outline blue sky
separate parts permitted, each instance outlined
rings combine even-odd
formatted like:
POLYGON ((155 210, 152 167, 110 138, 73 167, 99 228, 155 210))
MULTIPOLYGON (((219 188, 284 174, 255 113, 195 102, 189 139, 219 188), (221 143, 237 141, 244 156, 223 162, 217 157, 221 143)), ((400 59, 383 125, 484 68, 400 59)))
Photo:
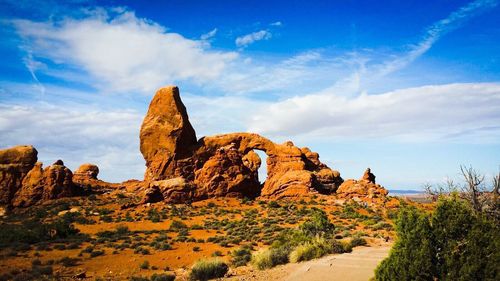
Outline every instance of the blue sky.
POLYGON ((500 7, 495 0, 458 1, 248 1, 238 4, 234 1, 163 1, 159 3, 139 1, 0 1, 1 35, 0 52, 0 147, 32 143, 39 151, 39 159, 47 165, 60 158, 72 169, 85 162, 97 163, 101 169, 100 178, 112 181, 143 177, 144 163, 138 147, 139 127, 154 91, 164 85, 177 84, 198 136, 241 131, 257 132, 277 142, 292 140, 297 146, 307 146, 320 154, 321 160, 340 172, 344 178, 359 178, 366 167, 371 167, 379 182, 392 189, 420 188, 423 183, 441 183, 448 177, 458 178, 459 164, 471 165, 490 177, 500 169, 500 7))

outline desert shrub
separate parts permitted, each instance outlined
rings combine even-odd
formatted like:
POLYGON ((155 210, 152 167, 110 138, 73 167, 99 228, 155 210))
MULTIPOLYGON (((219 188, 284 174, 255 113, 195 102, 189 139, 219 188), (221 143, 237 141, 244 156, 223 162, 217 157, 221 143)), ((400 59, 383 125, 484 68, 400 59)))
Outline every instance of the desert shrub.
POLYGON ((161 216, 159 212, 158 212, 156 208, 150 208, 147 213, 148 219, 152 221, 153 222, 160 222, 161 220, 161 216))
POLYGON ((39 243, 39 242, 76 237, 78 231, 69 221, 59 218, 52 222, 45 223, 35 220, 28 220, 24 221, 20 224, 12 223, 0 223, 0 247, 4 247, 8 245, 24 243, 29 244, 39 243))
POLYGON ((50 265, 46 265, 48 266, 37 266, 32 268, 31 272, 35 277, 39 277, 41 275, 46 275, 48 276, 53 274, 53 267, 50 265))
POLYGON ((94 257, 101 256, 105 254, 105 251, 103 250, 95 250, 97 251, 93 251, 90 253, 90 257, 94 257))
POLYGON ((199 246, 194 246, 192 250, 195 252, 197 252, 201 250, 199 246))
POLYGON ((229 269, 228 265, 222 261, 217 259, 212 260, 201 260, 195 263, 191 269, 190 276, 189 275, 190 280, 202 280, 202 281, 211 279, 224 277, 229 269))
POLYGON ((175 280, 176 276, 173 274, 169 274, 165 273, 157 274, 156 273, 152 275, 150 279, 152 281, 171 281, 175 280))
POLYGON ((77 258, 64 257, 59 260, 59 263, 65 267, 69 267, 76 266, 79 260, 78 258, 77 258))
POLYGON ((150 250, 147 248, 145 248, 141 246, 137 246, 134 250, 135 255, 136 254, 139 253, 143 255, 148 255, 150 254, 150 250))
POLYGON ((321 248, 314 244, 308 243, 297 246, 289 255, 290 262, 296 262, 307 261, 322 256, 321 249, 321 248))
POLYGON ((186 224, 181 221, 177 220, 173 220, 171 224, 169 229, 175 231, 177 231, 182 229, 186 229, 189 227, 186 224))
POLYGON ((289 257, 291 262, 296 262, 307 261, 312 259, 321 257, 328 254, 350 252, 352 247, 347 243, 343 243, 335 240, 331 240, 323 238, 316 238, 308 242, 301 244, 294 248, 289 257))
POLYGON ((367 245, 367 241, 363 238, 358 236, 356 236, 352 238, 350 242, 351 247, 362 246, 367 245))
POLYGON ((334 229, 334 225, 330 222, 328 217, 326 213, 322 210, 315 210, 311 219, 311 220, 307 221, 300 225, 299 229, 309 236, 323 235, 327 235, 332 233, 334 229))
POLYGON ((139 267, 141 268, 139 269, 149 269, 149 261, 146 260, 142 262, 139 267))
POLYGON ((269 207, 267 208, 272 208, 276 209, 274 208, 279 208, 280 206, 280 205, 278 202, 274 201, 270 201, 267 206, 269 207))
POLYGON ((231 262, 235 267, 247 265, 246 264, 251 260, 252 256, 251 251, 251 246, 245 245, 235 250, 231 253, 231 258, 232 256, 231 262))
POLYGON ((500 240, 498 234, 500 230, 499 225, 489 218, 480 213, 475 213, 468 202, 462 200, 455 196, 449 198, 441 199, 431 216, 410 207, 402 208, 396 221, 396 229, 398 238, 388 258, 383 261, 376 270, 376 280, 382 280, 479 280, 499 280, 500 248, 500 240))
POLYGON ((284 247, 278 248, 271 248, 263 250, 257 252, 252 255, 251 263, 257 268, 261 270, 268 269, 280 264, 284 264, 288 263, 289 259, 288 255, 290 253, 289 249, 284 247))
POLYGON ((212 253, 212 257, 219 257, 223 255, 221 251, 218 250, 212 253))

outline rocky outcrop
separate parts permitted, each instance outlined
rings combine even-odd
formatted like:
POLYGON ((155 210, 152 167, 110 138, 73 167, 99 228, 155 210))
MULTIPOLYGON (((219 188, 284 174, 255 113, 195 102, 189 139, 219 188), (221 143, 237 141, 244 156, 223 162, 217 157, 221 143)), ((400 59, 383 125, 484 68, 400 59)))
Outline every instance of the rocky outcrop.
POLYGON ((117 188, 124 187, 128 184, 126 182, 121 184, 105 182, 105 181, 98 179, 99 169, 97 165, 88 163, 84 163, 73 173, 73 182, 79 187, 86 190, 86 192, 103 193, 117 188))
POLYGON ((81 194, 81 190, 73 184, 72 177, 72 173, 64 164, 62 160, 58 160, 54 164, 43 169, 43 164, 37 161, 37 150, 32 146, 18 146, 0 150, 0 205, 19 207, 23 207, 30 206, 40 201, 72 196, 81 194))
POLYGON ((245 133, 236 133, 204 137, 197 141, 195 132, 189 121, 186 110, 180 98, 178 88, 173 86, 160 89, 153 98, 141 129, 141 151, 146 161, 145 181, 151 198, 161 193, 165 201, 169 201, 168 196, 155 182, 177 178, 181 178, 193 188, 194 192, 190 195, 192 200, 224 196, 243 196, 254 197, 258 195, 275 199, 286 197, 297 197, 316 192, 328 194, 334 192, 343 181, 338 171, 334 171, 319 161, 319 155, 306 148, 299 148, 289 141, 283 144, 277 144, 257 134, 245 133), (267 164, 268 177, 262 186, 258 180, 258 169, 261 164, 261 160, 254 150, 261 150, 267 154, 267 164))
POLYGON ((30 206, 40 201, 56 199, 74 196, 83 194, 80 187, 74 184, 72 180, 73 174, 70 169, 65 166, 62 160, 57 160, 54 164, 42 169, 42 163, 37 161, 36 165, 29 172, 23 180, 22 185, 12 201, 12 205, 15 207, 25 207, 30 206))
POLYGON ((195 189, 194 184, 187 182, 183 177, 171 178, 173 179, 155 181, 151 182, 148 189, 147 188, 144 194, 141 203, 153 203, 163 201, 169 203, 184 203, 192 201, 194 197, 195 189))
POLYGON ((373 183, 375 183, 375 178, 376 178, 374 174, 372 172, 371 174, 371 169, 369 168, 368 167, 365 171, 363 176, 362 179, 363 180, 373 183))
POLYGON ((14 147, 0 150, 0 205, 9 205, 17 191, 21 188, 23 179, 34 166, 37 160, 37 150, 32 146, 16 146, 14 147))
POLYGON ((378 198, 387 196, 388 192, 384 187, 380 185, 375 183, 375 177, 368 168, 365 173, 362 179, 358 180, 350 179, 341 184, 337 191, 337 195, 340 197, 349 198, 357 197, 378 198))
POLYGON ((83 164, 74 172, 73 177, 73 181, 76 182, 86 182, 97 181, 98 179, 97 177, 99 173, 99 169, 97 165, 92 164, 88 163, 84 163, 86 164, 83 164))
POLYGON ((184 167, 183 160, 192 156, 193 148, 197 143, 195 132, 189 121, 186 109, 180 98, 179 91, 177 87, 172 86, 159 89, 150 104, 148 111, 143 121, 140 132, 140 150, 146 162, 145 180, 160 180, 178 176, 188 177, 192 175, 192 171, 187 171, 184 167))

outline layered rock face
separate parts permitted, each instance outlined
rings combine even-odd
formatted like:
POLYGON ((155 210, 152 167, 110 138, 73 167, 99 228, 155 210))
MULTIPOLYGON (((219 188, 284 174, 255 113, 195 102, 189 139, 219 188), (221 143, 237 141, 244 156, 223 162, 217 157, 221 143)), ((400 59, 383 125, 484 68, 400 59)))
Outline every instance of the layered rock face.
POLYGON ((0 205, 8 205, 14 197, 15 193, 21 188, 23 179, 34 166, 37 160, 37 150, 32 146, 16 146, 14 147, 0 150, 0 205))
POLYGON ((259 195, 270 198, 298 197, 313 192, 318 192, 328 194, 334 192, 343 181, 338 171, 334 171, 319 161, 319 155, 306 148, 298 148, 291 142, 277 144, 257 134, 245 133, 235 133, 205 137, 197 141, 195 132, 189 121, 185 106, 180 99, 178 88, 173 86, 160 89, 153 98, 141 129, 141 151, 146 161, 145 181, 151 188, 146 192, 150 198, 158 198, 161 192, 164 201, 174 201, 166 190, 177 190, 173 193, 177 199, 182 189, 193 201, 218 196, 242 196, 255 197, 259 195), (258 180, 258 169, 261 164, 261 160, 254 150, 264 151, 268 155, 267 164, 268 177, 262 187, 258 180), (161 181, 182 178, 186 185, 157 184, 161 181))

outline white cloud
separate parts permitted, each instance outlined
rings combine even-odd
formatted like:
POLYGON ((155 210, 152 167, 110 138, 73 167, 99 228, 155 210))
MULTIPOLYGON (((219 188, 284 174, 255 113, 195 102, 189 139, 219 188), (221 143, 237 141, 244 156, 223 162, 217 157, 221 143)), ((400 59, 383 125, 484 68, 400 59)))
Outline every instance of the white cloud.
POLYGON ((132 178, 142 179, 144 170, 144 162, 139 150, 139 130, 143 116, 135 111, 125 110, 101 110, 85 107, 78 109, 70 109, 48 104, 37 104, 29 106, 23 106, 8 104, 0 104, 0 148, 23 144, 32 144, 39 151, 38 159, 48 166, 58 159, 62 159, 73 171, 81 164, 88 162, 97 164, 100 168, 100 178, 111 181, 121 181, 132 178))
POLYGON ((428 86, 397 90, 377 95, 361 95, 353 98, 349 98, 329 93, 297 97, 273 104, 261 109, 260 113, 255 115, 248 130, 268 135, 279 136, 306 135, 310 137, 326 137, 333 140, 338 139, 387 138, 408 141, 427 141, 459 138, 474 142, 474 136, 480 136, 482 141, 498 141, 500 135, 500 83, 472 83, 468 84, 455 84, 428 86))
POLYGON ((282 26, 282 22, 280 21, 276 21, 278 22, 274 22, 269 25, 273 26, 282 26))
POLYGON ((214 28, 214 29, 210 31, 207 33, 201 35, 200 38, 202 40, 209 40, 213 38, 216 34, 217 32, 217 28, 214 28))
POLYGON ((235 42, 236 46, 241 47, 245 47, 257 41, 266 40, 271 39, 272 35, 269 31, 265 30, 262 30, 255 32, 241 36, 236 38, 235 42))
POLYGON ((65 64, 71 67, 63 70, 67 72, 72 68, 83 69, 98 82, 98 87, 104 90, 118 92, 137 91, 150 93, 164 84, 187 79, 196 82, 202 82, 214 79, 220 76, 228 63, 238 57, 236 52, 222 52, 208 50, 206 42, 187 39, 178 33, 169 32, 163 27, 153 22, 143 19, 137 18, 133 12, 115 9, 111 10, 97 9, 88 12, 89 16, 79 19, 66 18, 61 21, 51 22, 35 22, 27 20, 14 20, 13 23, 18 32, 25 40, 36 58, 42 58, 49 59, 58 64, 65 64))

